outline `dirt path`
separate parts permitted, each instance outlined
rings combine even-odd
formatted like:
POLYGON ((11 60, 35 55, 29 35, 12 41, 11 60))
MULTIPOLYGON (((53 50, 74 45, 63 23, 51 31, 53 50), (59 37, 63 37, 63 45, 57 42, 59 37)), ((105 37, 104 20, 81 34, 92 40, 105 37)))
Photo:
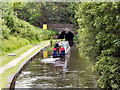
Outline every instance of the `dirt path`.
POLYGON ((20 57, 14 59, 10 62, 4 66, 0 68, 0 74, 4 72, 6 70, 13 67, 18 64, 21 60, 31 53, 36 49, 43 45, 44 45, 48 42, 44 42, 46 43, 43 43, 34 47, 30 49, 26 52, 20 55, 20 57))

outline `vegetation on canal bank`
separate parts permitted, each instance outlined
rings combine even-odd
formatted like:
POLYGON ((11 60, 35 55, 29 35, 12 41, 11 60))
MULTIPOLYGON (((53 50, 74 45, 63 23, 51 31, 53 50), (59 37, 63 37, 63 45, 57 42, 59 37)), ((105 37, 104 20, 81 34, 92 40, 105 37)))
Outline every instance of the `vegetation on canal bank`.
POLYGON ((78 18, 78 24, 80 29, 78 31, 78 38, 80 51, 86 56, 89 56, 91 60, 95 60, 96 59, 97 61, 94 67, 94 70, 96 70, 100 77, 97 84, 102 88, 120 88, 120 2, 96 2, 92 3, 90 2, 85 2, 87 3, 82 3, 77 6, 79 7, 77 12, 76 15, 78 18))
POLYGON ((1 34, 0 33, 0 38, 2 42, 1 43, 1 50, 0 54, 3 55, 14 50, 29 44, 32 43, 34 43, 49 39, 58 32, 51 30, 44 30, 40 28, 36 27, 32 25, 28 22, 25 21, 18 18, 17 17, 17 16, 13 14, 15 13, 14 10, 13 3, 2 3, 4 2, 0 3, 1 8, 0 10, 2 13, 2 17, 0 17, 1 24, 0 28, 1 34))

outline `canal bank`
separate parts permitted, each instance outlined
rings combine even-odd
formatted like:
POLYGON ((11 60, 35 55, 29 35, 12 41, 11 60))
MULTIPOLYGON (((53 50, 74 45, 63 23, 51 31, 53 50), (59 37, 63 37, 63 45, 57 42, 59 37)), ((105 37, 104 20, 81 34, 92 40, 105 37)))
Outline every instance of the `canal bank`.
POLYGON ((34 47, 30 49, 26 52, 21 55, 20 57, 16 58, 9 63, 3 67, 0 68, 0 73, 1 71, 0 75, 0 79, 1 81, 0 85, 0 89, 3 88, 8 88, 13 84, 11 84, 13 81, 17 76, 17 73, 18 75, 21 71, 22 70, 23 70, 26 65, 30 63, 28 62, 32 61, 30 60, 35 57, 37 53, 38 53, 44 48, 48 46, 49 46, 50 42, 48 39, 47 41, 40 43, 42 44, 37 45, 34 47))

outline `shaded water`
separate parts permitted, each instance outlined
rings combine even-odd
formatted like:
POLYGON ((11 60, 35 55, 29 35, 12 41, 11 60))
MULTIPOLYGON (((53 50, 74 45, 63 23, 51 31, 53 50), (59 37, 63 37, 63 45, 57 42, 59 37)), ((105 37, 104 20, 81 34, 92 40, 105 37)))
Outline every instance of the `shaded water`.
MULTIPOLYGON (((15 88, 94 88, 98 87, 96 85, 97 76, 92 71, 92 62, 88 60, 80 58, 78 50, 75 45, 71 48, 71 49, 69 53, 66 55, 65 60, 62 60, 62 61, 64 64, 66 60, 67 61, 64 65, 68 66, 64 68, 62 67, 55 67, 55 65, 51 64, 44 64, 39 61, 42 59, 42 55, 40 55, 36 58, 28 65, 26 69, 22 71, 22 72, 18 78, 16 82, 15 88)), ((51 52, 53 51, 50 51, 49 55, 51 55, 51 52)))

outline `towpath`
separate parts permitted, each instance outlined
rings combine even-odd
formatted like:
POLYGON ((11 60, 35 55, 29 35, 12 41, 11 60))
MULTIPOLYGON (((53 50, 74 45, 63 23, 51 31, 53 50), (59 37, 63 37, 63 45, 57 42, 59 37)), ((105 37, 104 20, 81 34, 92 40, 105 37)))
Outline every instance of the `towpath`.
POLYGON ((4 72, 4 71, 17 65, 20 61, 31 53, 36 49, 43 45, 47 45, 45 44, 49 41, 47 41, 43 43, 34 47, 30 49, 26 52, 22 54, 18 57, 12 60, 12 61, 0 68, 0 74, 4 72))

